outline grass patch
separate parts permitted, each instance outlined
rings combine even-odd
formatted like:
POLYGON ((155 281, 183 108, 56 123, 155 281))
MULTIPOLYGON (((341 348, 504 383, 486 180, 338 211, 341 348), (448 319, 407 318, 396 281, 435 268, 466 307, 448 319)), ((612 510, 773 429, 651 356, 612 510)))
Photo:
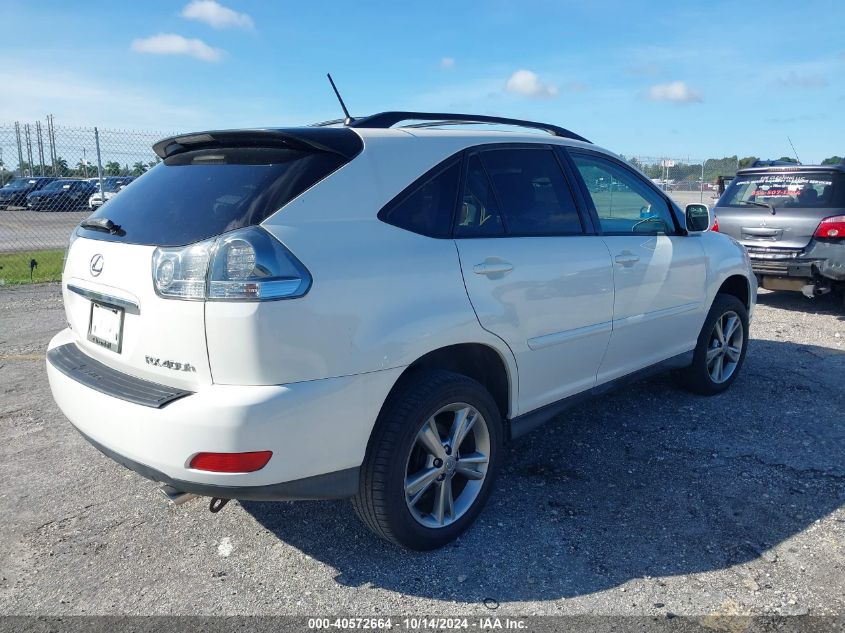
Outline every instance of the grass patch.
POLYGON ((63 267, 64 249, 32 251, 10 253, 0 253, 0 285, 12 285, 60 281, 63 267), (30 278, 30 264, 33 259, 38 265, 32 270, 32 274, 30 278))

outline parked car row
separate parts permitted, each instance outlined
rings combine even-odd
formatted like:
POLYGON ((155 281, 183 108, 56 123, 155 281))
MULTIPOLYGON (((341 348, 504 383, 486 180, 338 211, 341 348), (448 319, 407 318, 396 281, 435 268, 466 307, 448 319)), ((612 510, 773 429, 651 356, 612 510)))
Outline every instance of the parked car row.
POLYGON ((21 207, 36 211, 77 211, 86 209, 95 210, 116 195, 135 178, 130 176, 104 177, 102 185, 104 191, 100 191, 99 178, 79 179, 48 177, 28 177, 14 179, 0 189, 0 209, 7 209, 13 207, 21 207))

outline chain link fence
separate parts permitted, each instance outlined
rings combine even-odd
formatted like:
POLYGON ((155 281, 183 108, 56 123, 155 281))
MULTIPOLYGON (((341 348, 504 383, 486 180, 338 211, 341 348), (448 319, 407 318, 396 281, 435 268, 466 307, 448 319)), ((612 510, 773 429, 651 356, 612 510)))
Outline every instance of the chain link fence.
POLYGON ((84 218, 157 163, 158 159, 152 150, 153 143, 171 134, 165 132, 110 130, 92 128, 56 126, 50 116, 47 121, 0 123, 0 254, 0 285, 56 280, 60 278, 64 253, 72 229, 84 218))
MULTIPOLYGON (((45 121, 0 123, 0 272, 0 285, 60 280, 64 254, 72 229, 91 212, 119 193, 123 187, 155 165, 159 160, 152 150, 153 143, 174 134, 169 132, 112 130, 57 126, 49 116, 45 121)), ((739 165, 738 158, 704 159, 634 156, 626 159, 641 170, 681 206, 693 202, 702 202, 712 205, 719 194, 719 181, 734 176, 739 165)))
POLYGON ((723 190, 726 183, 734 177, 740 166, 740 162, 737 156, 715 159, 674 158, 647 156, 627 157, 628 162, 637 167, 681 206, 692 203, 703 203, 712 206, 723 190))

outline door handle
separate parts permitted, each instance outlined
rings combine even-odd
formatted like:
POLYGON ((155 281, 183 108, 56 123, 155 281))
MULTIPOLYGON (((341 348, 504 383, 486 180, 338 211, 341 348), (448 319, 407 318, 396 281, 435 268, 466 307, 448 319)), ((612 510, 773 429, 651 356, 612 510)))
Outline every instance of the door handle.
POLYGON ((475 274, 486 275, 507 274, 513 270, 513 265, 506 261, 501 260, 499 261, 487 261, 477 264, 473 267, 473 271, 475 274))
POLYGON ((616 263, 626 267, 630 267, 634 265, 640 258, 634 254, 629 251, 624 251, 616 256, 615 261, 616 263))

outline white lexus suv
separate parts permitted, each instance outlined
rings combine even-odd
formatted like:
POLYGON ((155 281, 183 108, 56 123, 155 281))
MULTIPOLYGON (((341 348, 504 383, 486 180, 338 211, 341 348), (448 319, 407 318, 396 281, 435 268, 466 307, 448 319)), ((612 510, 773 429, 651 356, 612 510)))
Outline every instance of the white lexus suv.
POLYGON ((561 127, 541 123, 470 115, 388 112, 331 126, 207 132, 165 139, 153 147, 163 161, 79 225, 72 238, 62 281, 68 327, 53 338, 46 357, 52 395, 67 418, 99 451, 163 486, 174 496, 204 495, 218 508, 227 500, 351 499, 359 516, 374 533, 411 549, 432 549, 447 543, 469 527, 482 509, 504 457, 503 444, 540 425, 577 401, 654 370, 673 369, 682 385, 700 394, 718 394, 736 380, 745 356, 757 284, 743 248, 730 237, 711 231, 708 207, 690 204, 684 212, 627 162, 561 127), (496 124, 498 128, 460 129, 457 123, 496 124))

